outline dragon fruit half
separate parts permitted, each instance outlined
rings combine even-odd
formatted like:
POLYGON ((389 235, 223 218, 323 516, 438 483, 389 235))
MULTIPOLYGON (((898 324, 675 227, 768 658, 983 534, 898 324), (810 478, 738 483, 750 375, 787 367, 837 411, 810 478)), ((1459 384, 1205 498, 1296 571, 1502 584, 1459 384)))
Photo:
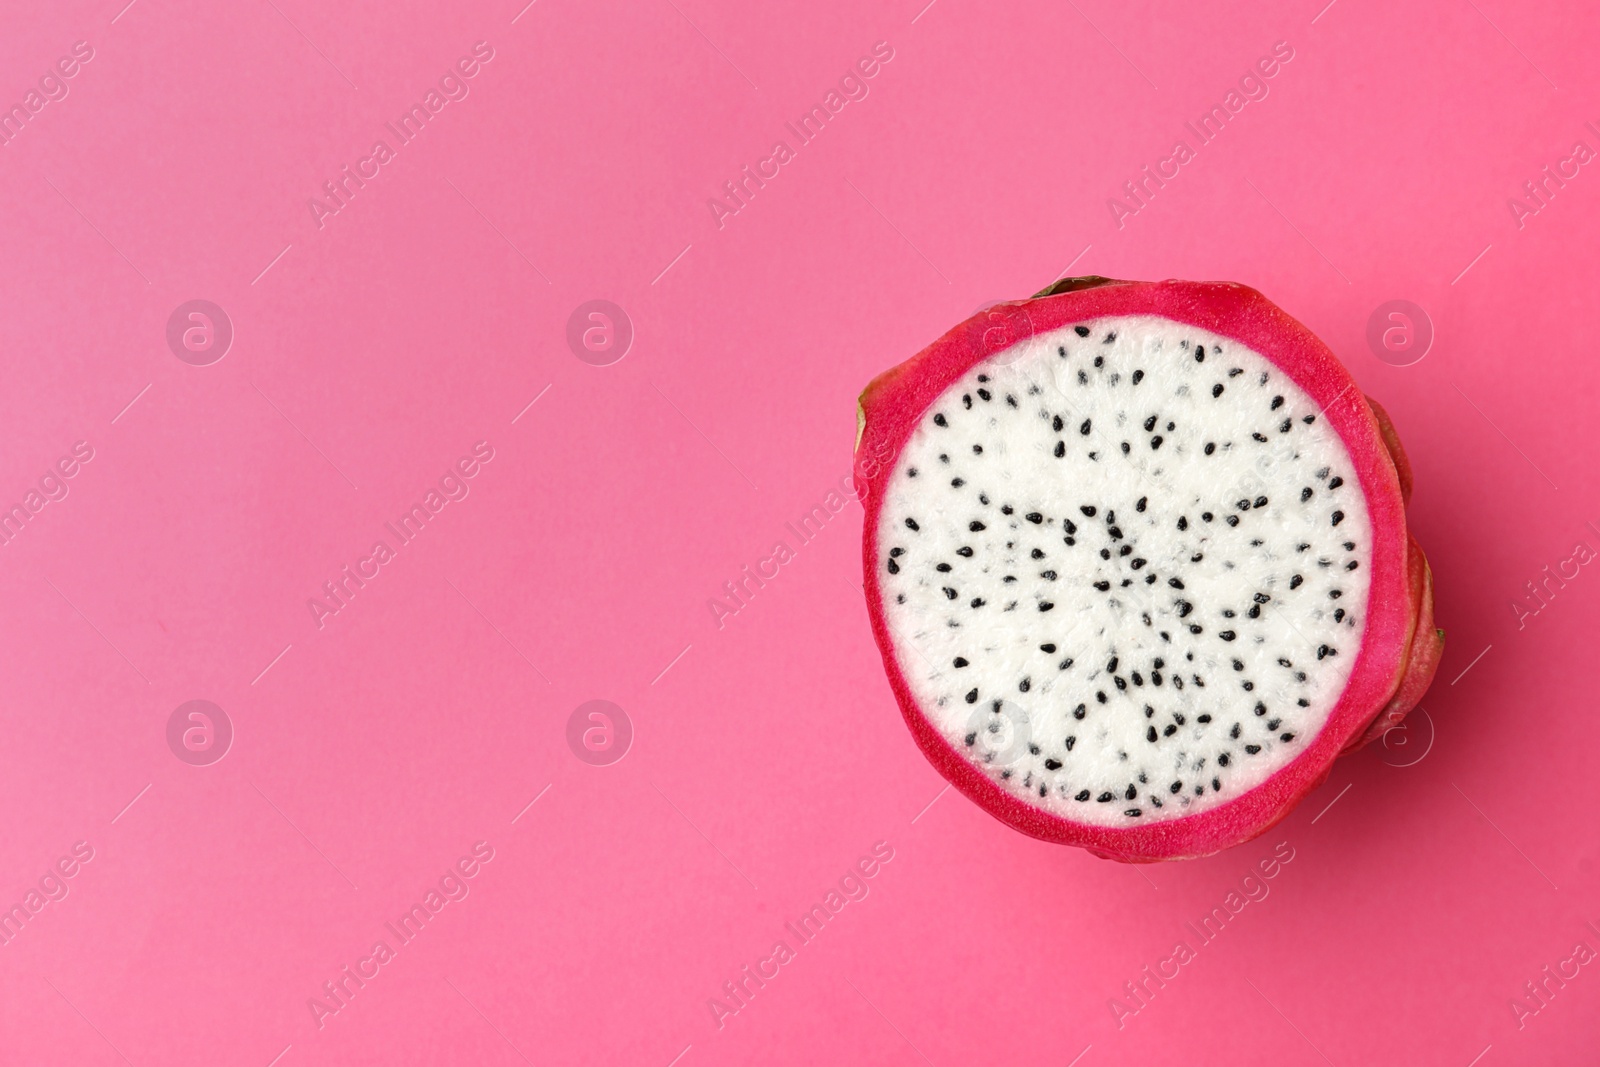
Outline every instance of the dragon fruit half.
POLYGON ((1024 832, 1130 862, 1205 855, 1265 832, 1326 777, 1335 758, 1394 727, 1427 689, 1444 645, 1433 621, 1431 572, 1405 521, 1412 474, 1390 421, 1319 339, 1254 290, 1230 283, 1124 282, 1095 277, 1062 280, 1030 300, 999 305, 970 319, 868 386, 859 402, 857 488, 865 507, 865 588, 871 622, 892 687, 918 745, 945 777, 997 818, 1024 832))

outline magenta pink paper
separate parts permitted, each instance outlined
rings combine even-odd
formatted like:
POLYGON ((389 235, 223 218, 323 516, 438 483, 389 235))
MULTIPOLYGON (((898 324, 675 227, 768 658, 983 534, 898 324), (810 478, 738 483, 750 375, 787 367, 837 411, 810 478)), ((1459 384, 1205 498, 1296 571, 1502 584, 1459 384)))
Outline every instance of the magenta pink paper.
POLYGON ((1596 266, 1600 266, 1600 15, 1577 3, 1050 3, 403 2, 72 0, 6 6, 0 42, 0 352, 0 716, 0 1064, 524 1064, 1256 1064, 1589 1065, 1600 1052, 1600 882, 1594 673, 1600 616, 1596 266), (866 381, 987 303, 1027 295, 1065 273, 1240 280, 1261 290, 1324 337, 1396 419, 1416 469, 1413 527, 1432 558, 1447 654, 1434 686, 1403 731, 1352 757, 1271 835, 1203 861, 1131 868, 1020 837, 946 788, 914 748, 883 677, 858 590, 861 508, 848 496, 856 394, 866 381))

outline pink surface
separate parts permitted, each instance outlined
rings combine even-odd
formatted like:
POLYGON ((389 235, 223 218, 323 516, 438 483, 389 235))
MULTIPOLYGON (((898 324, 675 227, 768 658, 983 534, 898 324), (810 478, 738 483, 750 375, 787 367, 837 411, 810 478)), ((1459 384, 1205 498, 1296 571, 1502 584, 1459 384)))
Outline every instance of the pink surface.
POLYGON ((8 6, 0 46, 0 101, 18 103, 2 144, 0 505, 22 507, 0 547, 4 745, 0 901, 18 903, 0 948, 0 1063, 926 1064, 1590 1064, 1600 1040, 1600 839, 1593 814, 1594 650, 1600 631, 1594 284, 1600 259, 1600 86, 1590 54, 1600 16, 1576 3, 1116 5, 822 4, 535 4, 77 3, 8 6), (1270 836, 1204 861, 1132 869, 1011 832, 943 785, 899 720, 857 589, 861 509, 846 500, 858 389, 983 304, 1036 291, 1070 266, 1074 273, 1243 280, 1314 329, 1395 417, 1417 475, 1409 517, 1433 564, 1446 659, 1407 735, 1356 754, 1270 836), (1368 347, 1368 317, 1392 299, 1420 304, 1433 323, 1426 355, 1368 347), (1240 110, 1205 144, 1186 125, 1231 102, 1240 110), (620 320, 586 317, 596 299, 625 308, 632 344, 618 362, 620 320), (838 113, 806 144, 787 125, 832 102, 838 113), (840 909, 808 940, 788 925, 830 902, 840 909), (429 120, 408 142, 389 130, 416 102, 429 120), (412 541, 390 532, 416 504, 428 521, 412 541))

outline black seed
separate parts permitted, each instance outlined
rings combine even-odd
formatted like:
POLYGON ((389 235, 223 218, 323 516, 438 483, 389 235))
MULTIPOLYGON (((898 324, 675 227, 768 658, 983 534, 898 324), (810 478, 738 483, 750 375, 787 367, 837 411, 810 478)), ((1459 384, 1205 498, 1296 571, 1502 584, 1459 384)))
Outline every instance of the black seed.
POLYGON ((1236 739, 1240 736, 1241 730, 1241 725, 1236 722, 1230 731, 1230 738, 1236 739))
POLYGON ((1119 675, 1113 679, 1117 689, 1120 691, 1126 691, 1128 682, 1119 675))
POLYGON ((1109 549, 1103 548, 1100 551, 1101 558, 1108 561, 1110 557, 1110 553, 1109 549))
POLYGON ((1213 397, 1220 397, 1224 390, 1224 386, 1220 383, 1214 385, 1212 392, 1213 397))
POLYGON ((1040 602, 1038 610, 1041 612, 1047 612, 1053 609, 1054 604, 1046 601, 1047 602, 1040 602))
POLYGON ((1162 731, 1163 736, 1170 736, 1176 732, 1177 728, 1175 725, 1169 724, 1162 731))
POLYGON ((1314 415, 1307 415, 1303 417, 1302 422, 1308 425, 1314 423, 1316 416, 1314 415))
POLYGON ((965 741, 966 745, 970 746, 974 745, 977 736, 976 732, 966 734, 965 741))
POLYGON ((1096 356, 1094 360, 1094 366, 1097 368, 1103 367, 1104 361, 1104 356, 1096 356))
POLYGON ((1133 800, 1137 795, 1137 789, 1131 782, 1127 787, 1124 795, 1126 800, 1133 800))
POLYGON ((1294 740, 1295 734, 1291 732, 1285 732, 1280 735, 1279 740, 1286 743, 1294 740))
POLYGON ((1188 526, 1187 518, 1181 515, 1177 523, 1177 528, 1181 531, 1186 530, 1188 526))
POLYGON ((1332 599, 1339 599, 1342 595, 1342 590, 1334 589, 1329 591, 1329 597, 1332 599))
POLYGON ((1198 635, 1203 632, 1203 628, 1197 624, 1192 624, 1188 627, 1192 635, 1198 635))
POLYGON ((1339 525, 1345 517, 1344 512, 1335 510, 1332 514, 1332 525, 1335 526, 1339 525))
POLYGON ((1055 432, 1060 432, 1063 428, 1064 424, 1060 415, 1054 415, 1052 422, 1052 427, 1055 432))
POLYGON ((1289 588, 1292 590, 1298 588, 1304 581, 1303 576, 1296 574, 1290 579, 1289 588))
POLYGON ((1212 716, 1209 714, 1202 714, 1197 717, 1197 722, 1203 724, 1208 723, 1212 721, 1212 716))
POLYGON ((1236 658, 1231 661, 1232 663, 1233 669, 1237 672, 1243 671, 1244 665, 1242 661, 1236 658))
POLYGON ((1078 720, 1084 719, 1086 712, 1086 704, 1080 703, 1073 711, 1073 717, 1078 720))
POLYGON ((1335 622, 1342 622, 1345 614, 1345 610, 1341 608, 1336 610, 1334 613, 1335 622))
POLYGON ((1007 394, 1006 399, 1008 405, 1014 408, 1018 406, 1016 399, 1013 395, 1007 394))
POLYGON ((1110 585, 1109 581, 1102 580, 1094 583, 1094 587, 1101 592, 1109 591, 1110 585))
POLYGON ((1096 798, 1097 802, 1103 803, 1112 801, 1116 798, 1111 792, 1107 791, 1108 792, 1103 792, 1096 798))
POLYGON ((1328 486, 1329 489, 1338 489, 1343 483, 1342 477, 1336 476, 1329 481, 1328 486))
POLYGON ((900 569, 894 558, 890 558, 887 562, 887 568, 890 574, 898 574, 900 569))
POLYGON ((1258 509, 1266 506, 1269 502, 1267 497, 1263 496, 1259 496, 1253 501, 1253 506, 1258 509))
POLYGON ((1193 605, 1186 601, 1179 601, 1177 605, 1179 618, 1187 617, 1193 610, 1193 605))
POLYGON ((1181 590, 1185 588, 1184 583, 1177 577, 1176 576, 1169 578, 1168 585, 1173 588, 1181 590))
POLYGON ((895 547, 890 550, 890 557, 897 557, 903 554, 905 550, 900 547, 895 547))
POLYGON ((982 446, 975 443, 972 447, 972 451, 976 454, 982 454, 983 450, 982 446))
POLYGON ((1089 790, 1082 790, 1075 796, 1075 800, 1080 802, 1088 800, 1091 794, 1089 790))
MULTIPOLYGON (((1130 561, 1130 567, 1135 570, 1139 570, 1146 565, 1147 561, 1141 558, 1136 558, 1130 561)), ((1124 546, 1130 548, 1132 546, 1124 546)))
POLYGON ((942 562, 936 565, 936 570, 940 572, 948 572, 952 570, 951 565, 942 562))
POLYGON ((909 517, 905 519, 905 525, 910 529, 914 531, 918 531, 921 529, 913 518, 909 517))
POLYGON ((1264 443, 1268 440, 1264 435, 1258 432, 1253 432, 1251 436, 1256 441, 1264 443))
POLYGON ((956 549, 958 555, 969 558, 973 556, 973 548, 966 546, 956 549))
POLYGON ((944 587, 943 591, 949 600, 955 600, 958 594, 955 589, 948 587, 944 587))
POLYGON ((1137 671, 1130 672, 1130 677, 1134 684, 1138 686, 1144 686, 1144 680, 1141 674, 1137 671))
POLYGON ((1081 435, 1088 435, 1091 430, 1091 420, 1087 418, 1080 424, 1079 430, 1081 435))
POLYGON ((1054 653, 1057 646, 1053 643, 1040 644, 1040 650, 1048 654, 1054 653))
POLYGON ((1163 442, 1163 438, 1159 435, 1151 438, 1150 447, 1154 450, 1158 450, 1163 442))
POLYGON ((1157 732, 1153 725, 1147 729, 1147 741, 1153 743, 1157 741, 1158 737, 1157 732))
POLYGON ((1195 356, 1196 362, 1204 362, 1205 357, 1205 353, 1202 346, 1196 346, 1195 356))
POLYGON ((1046 769, 1052 771, 1060 769, 1063 765, 1061 761, 1051 758, 1044 761, 1044 765, 1046 769))
POLYGON ((1319 646, 1317 653, 1317 657, 1319 661, 1330 655, 1337 655, 1337 650, 1324 644, 1319 646))
POLYGON ((1213 519, 1213 514, 1208 511, 1202 513, 1202 520, 1206 522, 1211 522, 1213 519))
POLYGON ((1220 631, 1219 635, 1224 641, 1231 642, 1235 640, 1237 635, 1234 631, 1230 630, 1220 631))
MULTIPOLYGON (((988 390, 979 388, 978 393, 980 398, 987 402, 992 399, 992 394, 988 390)), ((980 380, 985 380, 987 379, 980 378, 980 380)))
POLYGON ((1274 397, 1270 405, 1271 410, 1275 410, 1282 406, 1285 401, 1283 396, 1279 395, 1274 397))
POLYGON ((1204 448, 1204 452, 1207 456, 1213 454, 1215 450, 1215 444, 1208 442, 1204 448))
POLYGON ((1240 521, 1238 516, 1231 514, 1225 517, 1225 520, 1230 527, 1236 527, 1240 521))
POLYGON ((967 693, 965 699, 968 704, 976 704, 978 697, 978 691, 975 687, 967 693))
POLYGON ((964 394, 962 398, 963 402, 965 408, 970 410, 972 406, 972 399, 970 394, 964 394))
POLYGON ((969 661, 963 657, 956 657, 953 661, 953 666, 957 668, 963 668, 969 665, 969 661))
POLYGON ((979 608, 986 603, 982 598, 974 598, 970 603, 970 607, 974 609, 979 608))
POLYGON ((1278 729, 1281 724, 1281 719, 1277 718, 1274 718, 1267 721, 1266 728, 1270 731, 1274 731, 1278 729))
POLYGON ((1239 510, 1244 511, 1248 511, 1251 506, 1250 500, 1246 498, 1238 501, 1235 506, 1239 510))
POLYGON ((1115 540, 1120 540, 1123 536, 1122 532, 1118 526, 1113 525, 1108 527, 1108 535, 1115 540))
POLYGON ((969 523, 969 530, 972 532, 978 532, 987 528, 982 522, 975 520, 969 523))
POLYGON ((1097 690, 1096 693, 1097 702, 1103 704, 1107 703, 1107 699, 1106 694, 1102 691, 1097 690))
POLYGON ((1081 337, 1086 337, 1089 335, 1090 331, 1088 327, 1079 325, 1074 328, 1077 335, 1081 337))
POLYGON ((952 487, 959 488, 965 484, 965 479, 958 477, 951 480, 952 487))
POLYGON ((934 419, 935 424, 939 426, 944 427, 948 425, 947 421, 944 415, 941 413, 939 414, 935 414, 934 419))
POLYGON ((1064 457, 1065 451, 1065 447, 1064 442, 1058 441, 1054 452, 1055 458, 1060 458, 1064 457))
POLYGON ((1029 522, 1036 524, 1042 523, 1043 519, 1042 514, 1035 512, 1031 512, 1024 516, 1029 522))
POLYGON ((1261 750, 1261 746, 1253 744, 1249 744, 1244 746, 1247 753, 1251 755, 1258 754, 1261 750))

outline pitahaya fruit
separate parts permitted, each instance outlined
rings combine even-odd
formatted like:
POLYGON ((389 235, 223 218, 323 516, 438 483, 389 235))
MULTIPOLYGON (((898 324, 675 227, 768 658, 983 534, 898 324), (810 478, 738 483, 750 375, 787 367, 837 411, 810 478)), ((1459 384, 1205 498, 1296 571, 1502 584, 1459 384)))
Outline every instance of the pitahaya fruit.
POLYGON ((1335 758, 1394 727, 1427 689, 1442 652, 1443 632, 1434 628, 1431 572, 1404 519, 1412 474, 1389 418, 1312 332, 1250 288, 1231 283, 1124 282, 1095 277, 1063 280, 1033 298, 982 311, 868 386, 859 399, 856 484, 865 509, 864 564, 869 617, 894 692, 918 746, 947 779, 1001 821, 1041 839, 1083 846, 1104 857, 1139 862, 1206 855, 1264 833, 1326 777, 1335 758))

